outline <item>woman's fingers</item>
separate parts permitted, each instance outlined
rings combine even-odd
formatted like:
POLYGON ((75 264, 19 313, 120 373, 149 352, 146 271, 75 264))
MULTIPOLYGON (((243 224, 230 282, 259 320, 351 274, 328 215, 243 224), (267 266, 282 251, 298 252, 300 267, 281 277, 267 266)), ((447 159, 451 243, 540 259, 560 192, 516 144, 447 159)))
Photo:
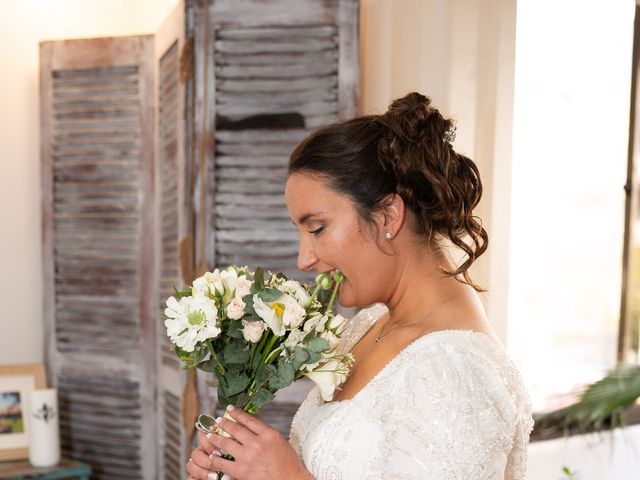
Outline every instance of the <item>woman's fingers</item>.
POLYGON ((197 449, 192 453, 192 457, 187 464, 186 470, 188 474, 196 479, 203 480, 208 480, 208 476, 211 471, 211 463, 208 455, 204 451, 197 449))
POLYGON ((236 441, 218 434, 208 434, 207 437, 209 442, 215 447, 214 450, 217 449, 230 454, 235 457, 240 456, 241 452, 242 445, 236 441))
POLYGON ((259 435, 271 428, 268 425, 259 419, 252 415, 239 408, 229 405, 227 408, 228 415, 229 415, 241 425, 242 425, 254 433, 254 434, 259 435))
POLYGON ((204 433, 199 431, 198 434, 198 441, 200 446, 206 453, 211 454, 213 450, 215 447, 211 444, 207 438, 207 434, 204 433))
POLYGON ((220 420, 217 424, 219 428, 220 428, 230 435, 235 439, 242 444, 248 444, 256 439, 256 434, 252 431, 243 425, 233 420, 224 417, 219 419, 220 420))

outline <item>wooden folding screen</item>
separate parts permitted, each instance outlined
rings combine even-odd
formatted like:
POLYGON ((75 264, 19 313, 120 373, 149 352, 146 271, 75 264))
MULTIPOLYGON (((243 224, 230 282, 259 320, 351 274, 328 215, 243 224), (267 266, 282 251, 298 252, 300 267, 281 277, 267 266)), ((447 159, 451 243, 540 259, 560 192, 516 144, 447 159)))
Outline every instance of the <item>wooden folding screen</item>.
MULTIPOLYGON (((288 155, 299 140, 317 126, 356 115, 358 92, 358 0, 183 0, 154 36, 44 42, 41 47, 42 192, 46 353, 50 382, 60 390, 61 425, 64 454, 92 463, 96 478, 185 479, 184 464, 192 447, 193 417, 198 411, 216 412, 215 390, 205 385, 210 375, 184 373, 171 350, 160 317, 172 288, 191 282, 199 270, 237 263, 263 267, 305 278, 296 270, 297 234, 289 220, 283 197, 288 155)), ((298 384, 279 395, 261 416, 286 435, 292 414, 310 386, 298 384)))
MULTIPOLYGON (((297 271, 298 235, 289 218, 284 200, 284 189, 289 154, 300 140, 315 128, 339 120, 353 117, 357 112, 358 88, 358 24, 359 4, 358 0, 209 0, 205 10, 203 2, 196 2, 194 22, 195 57, 196 145, 206 147, 201 153, 198 183, 205 191, 197 204, 197 263, 220 267, 234 263, 280 271, 299 279, 310 280, 313 276, 297 271)), ((278 396, 275 402, 264 410, 262 417, 287 435, 291 418, 308 389, 297 385, 278 396)), ((200 392, 201 402, 215 405, 215 391, 200 392), (213 402, 207 400, 207 393, 214 398, 213 402)))
POLYGON ((50 382, 59 389, 62 444, 64 454, 91 462, 96 478, 138 479, 154 477, 156 465, 155 452, 145 447, 156 442, 155 364, 156 360, 154 337, 157 320, 154 242, 149 233, 153 227, 153 36, 47 42, 41 45, 41 116, 44 306, 47 364, 50 382))
MULTIPOLYGON (((192 3, 181 1, 156 33, 155 44, 156 84, 157 88, 156 103, 156 208, 157 218, 155 234, 158 244, 158 274, 159 290, 157 318, 164 312, 166 299, 173 294, 173 287, 181 287, 192 282, 194 266, 193 249, 193 194, 194 184, 192 132, 193 64, 193 44, 191 40, 192 3)), ((197 408, 197 394, 195 390, 195 371, 188 376, 180 367, 180 363, 171 347, 164 326, 159 322, 157 339, 158 351, 158 374, 157 391, 158 401, 159 479, 176 480, 185 478, 185 464, 192 446, 191 437, 195 412, 197 408)))

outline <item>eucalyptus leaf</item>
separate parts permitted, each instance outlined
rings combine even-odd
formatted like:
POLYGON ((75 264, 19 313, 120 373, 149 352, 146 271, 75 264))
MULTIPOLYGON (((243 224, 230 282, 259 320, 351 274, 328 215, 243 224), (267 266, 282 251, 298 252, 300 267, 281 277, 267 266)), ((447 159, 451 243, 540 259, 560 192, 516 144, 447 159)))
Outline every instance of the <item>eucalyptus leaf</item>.
POLYGON ((321 357, 320 353, 313 351, 308 350, 307 352, 309 356, 305 364, 313 364, 319 361, 321 357))
POLYGON ((299 370, 302 365, 306 363, 309 358, 309 353, 305 350, 299 346, 296 346, 293 351, 292 359, 292 363, 293 367, 296 371, 299 370))
POLYGON ((211 358, 210 359, 200 362, 197 366, 197 368, 203 371, 211 373, 215 372, 218 363, 215 359, 211 358))
POLYGON ((269 364, 262 366, 258 371, 256 375, 256 384, 261 385, 267 381, 271 375, 275 374, 276 370, 276 366, 269 364))
POLYGON ((231 320, 231 321, 228 328, 226 333, 228 337, 235 338, 243 338, 242 330, 243 326, 241 321, 239 320, 231 320))
POLYGON ((223 352, 224 360, 227 364, 244 364, 249 361, 250 355, 249 351, 246 348, 247 343, 242 343, 235 341, 228 343, 223 352))
POLYGON ((257 351, 254 353, 253 364, 251 365, 251 369, 254 370, 257 368, 260 362, 263 357, 263 355, 261 352, 257 351))
POLYGON ((242 300, 245 304, 244 313, 245 311, 245 316, 257 317, 257 313, 255 311, 253 304, 253 293, 249 293, 242 298, 242 300))
POLYGON ((276 372, 271 378, 268 385, 272 388, 277 390, 286 387, 292 383, 294 379, 295 374, 295 370, 292 364, 282 359, 278 363, 278 367, 276 372))
POLYGON ((273 302, 279 298, 284 294, 279 290, 275 288, 267 288, 259 292, 258 297, 265 302, 273 302))
POLYGON ((257 391, 255 395, 252 397, 251 402, 257 409, 261 409, 275 398, 275 395, 265 388, 261 388, 261 389, 257 391))
POLYGON ((319 352, 325 351, 329 347, 329 343, 326 339, 319 337, 314 337, 307 342, 307 347, 310 351, 319 352))
POLYGON ((249 377, 243 373, 228 372, 225 376, 226 383, 225 390, 226 396, 230 397, 237 394, 241 392, 247 388, 250 382, 249 377))

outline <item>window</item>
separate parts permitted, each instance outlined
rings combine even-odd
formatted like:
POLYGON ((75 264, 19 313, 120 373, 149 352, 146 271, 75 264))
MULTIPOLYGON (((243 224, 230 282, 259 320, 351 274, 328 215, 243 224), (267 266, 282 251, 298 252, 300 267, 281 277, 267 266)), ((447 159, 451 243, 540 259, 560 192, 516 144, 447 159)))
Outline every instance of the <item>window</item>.
POLYGON ((573 1, 523 0, 518 2, 516 48, 509 297, 509 346, 520 368, 532 398, 534 410, 557 408, 562 400, 557 395, 598 379, 616 363, 622 286, 625 203, 631 74, 634 2, 601 0, 590 2, 573 1))

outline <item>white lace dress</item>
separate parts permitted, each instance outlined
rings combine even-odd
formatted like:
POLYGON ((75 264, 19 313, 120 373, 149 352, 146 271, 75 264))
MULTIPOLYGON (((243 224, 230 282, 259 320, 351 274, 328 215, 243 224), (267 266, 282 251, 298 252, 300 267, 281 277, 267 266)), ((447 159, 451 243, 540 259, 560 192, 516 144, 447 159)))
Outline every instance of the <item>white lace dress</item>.
MULTIPOLYGON (((445 330, 430 333, 417 339, 398 354, 361 390, 352 398, 344 401, 324 402, 317 386, 313 388, 293 418, 289 441, 307 468, 317 480, 431 479, 435 480, 464 479, 524 479, 529 435, 533 426, 530 403, 518 371, 502 347, 485 334, 468 330, 445 330)), ((344 336, 341 351, 347 352, 388 309, 383 305, 377 304, 354 315, 344 336)))

